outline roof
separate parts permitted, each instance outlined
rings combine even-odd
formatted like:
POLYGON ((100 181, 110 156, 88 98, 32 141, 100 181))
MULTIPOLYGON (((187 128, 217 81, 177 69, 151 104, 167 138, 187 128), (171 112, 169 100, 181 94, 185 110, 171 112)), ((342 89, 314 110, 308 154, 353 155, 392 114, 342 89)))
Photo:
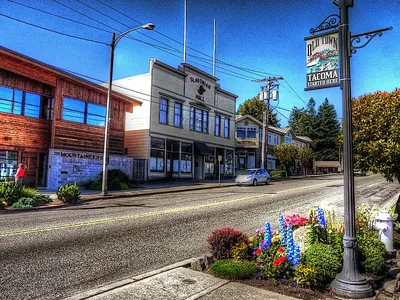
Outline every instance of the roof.
POLYGON ((310 142, 310 143, 314 141, 309 138, 310 137, 304 136, 297 136, 294 138, 299 139, 306 142, 310 142))
POLYGON ((331 167, 341 167, 340 162, 338 161, 315 161, 315 167, 324 167, 328 168, 331 167))
POLYGON ((240 115, 236 115, 236 117, 235 122, 239 122, 245 119, 249 119, 251 120, 260 126, 263 126, 263 123, 258 120, 252 116, 247 114, 243 116, 240 115))
MULTIPOLYGON (((75 75, 60 68, 45 63, 37 60, 33 58, 14 51, 0 45, 0 52, 12 57, 16 58, 22 61, 35 65, 40 68, 52 72, 56 76, 63 77, 78 83, 83 84, 92 88, 98 90, 107 94, 108 88, 103 86, 87 80, 81 77, 75 75)), ((130 102, 136 103, 140 105, 142 104, 142 102, 131 97, 117 92, 113 92, 113 96, 125 101, 130 102)), ((26 77, 26 74, 19 74, 21 75, 26 77)), ((12 72, 16 73, 14 70, 12 72)), ((38 79, 35 80, 39 81, 38 79)))
POLYGON ((289 131, 293 130, 290 127, 280 128, 269 125, 268 127, 269 129, 274 130, 280 132, 280 133, 286 135, 289 131))

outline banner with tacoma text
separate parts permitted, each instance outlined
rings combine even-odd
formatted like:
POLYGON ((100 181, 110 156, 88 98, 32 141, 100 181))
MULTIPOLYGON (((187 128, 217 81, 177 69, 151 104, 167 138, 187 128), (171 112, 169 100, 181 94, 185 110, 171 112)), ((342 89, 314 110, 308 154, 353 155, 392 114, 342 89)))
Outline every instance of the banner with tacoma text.
POLYGON ((305 90, 309 90, 326 88, 339 86, 339 69, 338 42, 338 32, 329 32, 331 33, 315 36, 307 37, 305 38, 306 44, 306 65, 307 69, 306 82, 306 86, 305 90))

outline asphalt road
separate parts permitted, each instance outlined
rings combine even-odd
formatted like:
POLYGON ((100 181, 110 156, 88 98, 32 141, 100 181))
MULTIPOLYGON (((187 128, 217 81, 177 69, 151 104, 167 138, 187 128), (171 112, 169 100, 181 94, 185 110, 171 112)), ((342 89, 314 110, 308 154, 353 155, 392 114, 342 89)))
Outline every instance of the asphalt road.
MULTIPOLYGON (((136 275, 149 271, 192 257, 196 257, 208 252, 207 237, 215 228, 232 227, 251 235, 267 221, 272 223, 273 229, 277 229, 278 213, 290 214, 295 213, 306 214, 310 208, 320 205, 335 207, 341 215, 343 210, 343 176, 326 176, 307 179, 276 182, 268 186, 246 187, 232 187, 140 197, 96 201, 60 209, 0 214, 0 299, 61 299, 128 276, 136 275)), ((400 190, 399 183, 387 183, 379 174, 356 178, 356 202, 383 203, 400 190)))

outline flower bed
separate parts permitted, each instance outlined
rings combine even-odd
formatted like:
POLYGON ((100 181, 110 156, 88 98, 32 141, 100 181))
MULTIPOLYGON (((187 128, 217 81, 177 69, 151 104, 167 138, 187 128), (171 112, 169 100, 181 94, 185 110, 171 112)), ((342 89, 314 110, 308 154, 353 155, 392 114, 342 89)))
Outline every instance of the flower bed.
MULTIPOLYGON (((243 278, 247 277, 250 284, 255 286, 280 287, 286 289, 293 289, 297 295, 300 289, 308 288, 306 299, 316 299, 309 290, 329 292, 329 284, 342 269, 343 259, 343 240, 344 232, 343 223, 336 220, 335 211, 325 211, 321 208, 311 209, 308 217, 299 215, 285 216, 279 213, 279 228, 275 232, 268 221, 263 228, 257 229, 255 235, 248 237, 239 231, 229 228, 219 229, 212 233, 208 239, 213 256, 217 261, 219 268, 215 268, 212 273, 216 276, 227 278, 231 275, 220 259, 229 259, 229 267, 236 272, 231 278, 243 278), (254 263, 258 267, 254 269, 246 267, 246 274, 240 277, 237 273, 248 262, 254 263), (255 270, 254 274, 248 270, 255 270)), ((383 275, 386 271, 386 266, 384 261, 385 247, 383 243, 379 241, 377 233, 369 229, 366 225, 375 215, 379 208, 363 205, 357 209, 356 224, 356 234, 358 241, 358 254, 360 263, 359 267, 361 271, 367 275, 383 275)), ((284 293, 289 295, 294 293, 284 293)))

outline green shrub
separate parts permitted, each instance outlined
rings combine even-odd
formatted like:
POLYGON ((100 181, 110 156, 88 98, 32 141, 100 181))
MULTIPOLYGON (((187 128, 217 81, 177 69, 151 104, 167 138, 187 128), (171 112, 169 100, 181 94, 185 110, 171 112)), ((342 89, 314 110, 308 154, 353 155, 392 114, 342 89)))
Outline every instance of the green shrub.
POLYGON ((113 178, 115 179, 112 179, 110 183, 108 185, 108 190, 121 190, 121 181, 117 178, 113 178))
POLYGON ((102 188, 102 181, 98 180, 94 181, 93 180, 88 188, 91 190, 101 190, 102 188))
POLYGON ((315 268, 301 264, 298 264, 295 270, 294 276, 294 280, 298 285, 306 287, 317 287, 320 283, 318 277, 318 273, 315 268))
POLYGON ((65 203, 74 203, 80 200, 80 190, 76 182, 73 184, 67 184, 64 186, 60 186, 58 189, 57 194, 57 198, 65 203))
POLYGON ((16 202, 21 198, 23 186, 19 184, 14 184, 16 183, 9 181, 11 182, 4 182, 0 183, 0 202, 3 202, 5 206, 7 206, 11 205, 16 202))
POLYGON ((21 197, 35 199, 38 195, 38 191, 34 188, 24 186, 22 189, 21 196, 21 197))
POLYGON ((312 267, 317 271, 318 275, 319 284, 327 283, 334 279, 335 277, 340 271, 342 267, 342 258, 338 254, 336 250, 332 246, 325 244, 320 243, 316 243, 309 246, 307 250, 303 256, 303 264, 307 266, 312 267))
POLYGON ((48 203, 52 202, 51 196, 47 195, 40 194, 38 195, 33 199, 36 201, 37 206, 44 205, 48 203))
POLYGON ((286 178, 287 176, 287 172, 284 170, 273 170, 275 171, 271 171, 270 174, 272 178, 286 178))
POLYGON ((129 185, 125 183, 121 183, 120 186, 120 190, 129 190, 130 188, 130 186, 129 185))
POLYGON ((15 208, 22 209, 31 208, 37 205, 35 199, 32 198, 22 197, 17 202, 13 203, 12 207, 15 208))
POLYGON ((245 279, 254 276, 258 269, 254 262, 244 261, 239 261, 226 259, 224 260, 219 260, 213 263, 210 268, 212 274, 218 277, 233 280, 245 279))
POLYGON ((358 249, 362 271, 369 274, 379 275, 383 274, 386 269, 385 260, 386 249, 383 242, 379 241, 377 232, 366 230, 367 231, 361 232, 357 235, 358 249))
POLYGON ((248 243, 248 240, 246 235, 239 231, 237 231, 231 228, 225 228, 221 229, 217 229, 208 237, 208 241, 213 256, 216 260, 232 258, 232 248, 235 244, 239 244, 243 242, 248 243))

